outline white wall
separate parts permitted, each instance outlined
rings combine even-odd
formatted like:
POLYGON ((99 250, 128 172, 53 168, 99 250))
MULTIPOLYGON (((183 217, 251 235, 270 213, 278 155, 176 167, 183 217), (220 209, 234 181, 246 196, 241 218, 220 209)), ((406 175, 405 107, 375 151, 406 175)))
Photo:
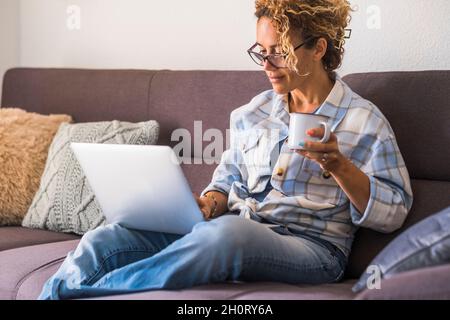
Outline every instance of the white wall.
POLYGON ((353 18, 351 23, 352 35, 346 46, 347 51, 341 71, 343 75, 348 73, 374 71, 389 71, 424 70, 437 69, 450 70, 450 0, 349 0, 358 7, 358 11, 353 13, 353 18), (378 12, 380 20, 377 27, 377 20, 378 12))
POLYGON ((45 66, 59 66, 97 68, 192 69, 241 69, 251 67, 245 53, 254 37, 254 28, 252 16, 253 4, 252 0, 196 0, 192 1, 180 0, 165 1, 155 0, 21 0, 21 42, 23 46, 21 52, 21 61, 22 65, 45 66), (74 16, 65 12, 69 4, 79 5, 81 20, 80 30, 68 30, 66 22, 74 16))
MULTIPOLYGON (((0 71, 17 63, 22 66, 44 67, 175 69, 258 70, 257 66, 250 60, 245 51, 255 40, 254 0, 173 0, 169 1, 153 0, 20 0, 20 21, 15 20, 16 5, 14 0, 0 0, 0 17, 2 41, 0 71), (71 4, 81 9, 79 17, 74 11, 68 12, 71 4), (80 21, 80 29, 75 28, 80 21), (15 38, 17 31, 21 36, 15 38)), ((354 12, 351 27, 353 31, 351 39, 346 44, 347 53, 340 71, 341 75, 355 72, 403 70, 450 69, 450 0, 351 0, 351 4, 358 7, 358 11, 354 12)))
POLYGON ((16 0, 0 0, 0 96, 1 98, 3 73, 7 70, 12 67, 18 66, 19 62, 19 2, 16 0))

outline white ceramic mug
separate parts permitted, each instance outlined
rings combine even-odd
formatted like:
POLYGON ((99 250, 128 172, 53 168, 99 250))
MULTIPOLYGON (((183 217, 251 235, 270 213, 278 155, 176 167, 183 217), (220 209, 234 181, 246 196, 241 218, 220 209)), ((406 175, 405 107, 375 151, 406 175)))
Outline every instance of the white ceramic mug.
POLYGON ((328 123, 329 118, 326 116, 308 113, 291 113, 290 116, 289 132, 288 141, 288 147, 291 149, 304 149, 299 144, 307 140, 319 142, 323 143, 328 141, 330 136, 330 127, 328 123), (310 129, 321 127, 321 125, 324 129, 324 134, 322 138, 312 137, 306 134, 306 131, 310 129))

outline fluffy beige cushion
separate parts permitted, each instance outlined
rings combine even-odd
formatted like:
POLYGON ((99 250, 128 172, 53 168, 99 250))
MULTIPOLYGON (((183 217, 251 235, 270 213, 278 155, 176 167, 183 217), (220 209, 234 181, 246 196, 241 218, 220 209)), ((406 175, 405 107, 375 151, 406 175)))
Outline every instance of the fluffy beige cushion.
POLYGON ((73 121, 69 115, 43 115, 32 113, 16 108, 0 108, 0 225, 20 225, 40 184, 40 179, 44 169, 50 144, 61 123, 73 121))

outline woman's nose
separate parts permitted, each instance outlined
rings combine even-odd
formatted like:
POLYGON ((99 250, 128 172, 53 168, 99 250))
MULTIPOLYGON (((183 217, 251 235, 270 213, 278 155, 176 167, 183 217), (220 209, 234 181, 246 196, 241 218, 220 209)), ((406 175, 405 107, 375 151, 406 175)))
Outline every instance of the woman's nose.
POLYGON ((268 60, 269 59, 265 59, 263 62, 263 67, 265 71, 273 71, 277 69, 277 68, 272 65, 268 60))

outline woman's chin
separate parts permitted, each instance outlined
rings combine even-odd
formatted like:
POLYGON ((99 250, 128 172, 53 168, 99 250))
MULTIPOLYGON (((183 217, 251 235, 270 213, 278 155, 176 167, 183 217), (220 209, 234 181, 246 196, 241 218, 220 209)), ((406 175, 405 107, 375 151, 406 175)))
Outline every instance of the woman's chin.
POLYGON ((278 84, 272 84, 273 89, 275 93, 280 94, 287 94, 289 91, 286 86, 278 84))

